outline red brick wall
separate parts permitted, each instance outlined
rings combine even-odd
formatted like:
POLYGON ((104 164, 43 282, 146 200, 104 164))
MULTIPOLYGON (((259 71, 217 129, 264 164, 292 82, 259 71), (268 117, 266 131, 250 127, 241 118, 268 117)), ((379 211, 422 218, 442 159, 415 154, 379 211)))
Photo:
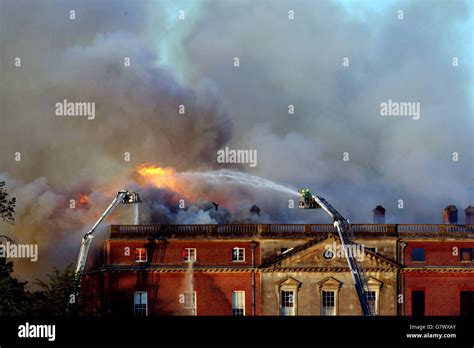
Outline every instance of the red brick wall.
POLYGON ((461 248, 474 248, 474 242, 462 241, 434 241, 430 242, 426 241, 408 241, 404 253, 405 266, 409 266, 414 267, 430 265, 431 266, 449 265, 454 266, 464 266, 471 263, 462 262, 460 254, 461 252, 461 248), (423 247, 425 250, 425 262, 412 261, 412 248, 423 247), (453 252, 454 248, 457 248, 457 256, 453 252))
POLYGON ((474 291, 474 273, 432 273, 410 272, 405 274, 405 315, 411 315, 411 290, 425 290, 425 315, 443 315, 447 316, 454 315, 460 315, 460 291, 465 290, 474 291))
MULTIPOLYGON (((159 245, 161 242, 137 240, 108 240, 106 243, 106 249, 111 251, 106 259, 108 264, 136 264, 133 253, 135 248, 147 248, 148 252, 148 261, 154 254, 153 264, 164 264, 185 265, 183 258, 183 252, 184 248, 196 248, 197 257, 196 266, 202 265, 231 266, 252 266, 252 249, 250 245, 251 241, 196 241, 192 240, 186 241, 181 240, 177 241, 167 241, 166 245, 159 245), (245 248, 245 262, 233 262, 232 257, 233 247, 245 248), (125 255, 125 250, 129 250, 129 256, 125 255), (159 249, 164 246, 164 252, 159 249)), ((258 245, 255 250, 256 254, 256 264, 260 264, 260 253, 258 245)))
MULTIPOLYGON (((147 291, 148 297, 148 312, 149 316, 158 315, 184 315, 184 307, 180 300, 180 295, 185 291, 190 291, 187 285, 185 272, 161 273, 143 272, 98 273, 84 278, 86 286, 84 290, 88 293, 88 314, 99 314, 101 306, 111 309, 108 314, 120 316, 133 316, 133 297, 135 291, 147 291), (104 281, 99 281, 102 276, 104 281)), ((252 272, 220 273, 197 272, 193 273, 193 291, 196 291, 197 309, 197 315, 232 315, 232 290, 245 291, 245 315, 249 316, 253 315, 252 306, 252 272)), ((260 315, 260 287, 259 274, 255 274, 255 301, 256 315, 260 315)))

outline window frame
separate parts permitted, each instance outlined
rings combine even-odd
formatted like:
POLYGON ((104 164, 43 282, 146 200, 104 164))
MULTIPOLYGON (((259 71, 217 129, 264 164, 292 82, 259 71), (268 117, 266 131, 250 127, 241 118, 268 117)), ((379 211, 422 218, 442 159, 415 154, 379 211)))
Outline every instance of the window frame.
POLYGON ((239 247, 234 247, 232 250, 232 262, 245 262, 245 248, 239 247), (238 259, 234 259, 236 249, 238 251, 237 258, 238 259), (242 251, 242 259, 240 259, 240 251, 242 251))
MULTIPOLYGON (((380 295, 380 290, 378 289, 373 288, 369 288, 368 292, 372 292, 375 294, 374 299, 374 303, 375 315, 379 315, 379 307, 380 309, 379 302, 380 298, 379 293, 380 295)), ((367 297, 367 301, 369 302, 368 295, 367 297)))
POLYGON ((460 247, 460 261, 463 262, 472 262, 473 260, 473 252, 474 252, 473 248, 466 248, 462 247, 461 249, 460 247), (464 251, 469 250, 469 254, 470 256, 468 260, 464 260, 463 257, 463 251, 466 252, 464 251))
POLYGON ((185 291, 183 292, 184 298, 183 306, 185 314, 185 315, 192 316, 196 316, 197 314, 197 292, 195 291, 185 291), (187 300, 190 297, 186 296, 190 294, 192 294, 193 306, 187 306, 187 300))
POLYGON ((197 249, 195 248, 184 248, 183 251, 183 262, 196 262, 197 260, 197 249), (190 257, 191 253, 189 252, 193 251, 194 255, 194 259, 191 259, 190 257))
POLYGON ((143 247, 139 247, 134 249, 134 262, 140 262, 138 263, 146 262, 148 261, 147 256, 148 256, 147 249, 143 247), (141 259, 141 253, 139 253, 140 257, 139 261, 137 258, 136 259, 138 249, 139 250, 143 250, 144 251, 145 259, 141 259))
POLYGON ((147 291, 134 291, 134 298, 133 302, 134 306, 134 316, 139 317, 145 316, 146 318, 148 315, 148 295, 147 291), (143 298, 142 295, 144 294, 145 296, 145 303, 136 303, 137 295, 139 295, 140 301, 141 302, 143 298), (142 311, 143 311, 144 308, 144 315, 137 315, 137 312, 142 311), (141 306, 142 305, 146 306, 143 308, 139 307, 138 309, 137 306, 141 306))
POLYGON ((245 291, 243 290, 233 290, 232 293, 232 316, 245 316, 245 291), (233 305, 238 304, 238 299, 242 301, 241 306, 241 308, 235 306, 233 305), (233 311, 238 311, 236 310, 241 310, 242 312, 242 314, 237 314, 233 311), (235 295, 239 294, 242 296, 240 297, 236 296, 234 299, 234 293, 235 295), (235 302, 234 300, 235 298, 235 302))
POLYGON ((283 288, 281 289, 280 290, 280 316, 296 316, 297 314, 297 302, 296 295, 297 291, 294 289, 283 288), (284 306, 284 302, 285 304, 283 293, 292 293, 292 302, 291 300, 292 305, 291 307, 287 306, 284 306), (285 308, 291 308, 291 312, 289 315, 286 311, 282 310, 285 308))
POLYGON ((338 291, 334 289, 322 289, 321 292, 321 316, 337 316, 337 299, 338 291), (332 293, 333 295, 333 307, 332 305, 333 310, 333 314, 326 314, 325 309, 324 311, 325 305, 324 307, 325 301, 325 293, 332 293))

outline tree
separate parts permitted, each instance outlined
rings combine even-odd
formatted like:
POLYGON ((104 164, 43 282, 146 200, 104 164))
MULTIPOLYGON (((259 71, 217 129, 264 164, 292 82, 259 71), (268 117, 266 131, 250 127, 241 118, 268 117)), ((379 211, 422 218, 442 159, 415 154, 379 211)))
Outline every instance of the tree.
POLYGON ((54 316, 66 316, 77 315, 79 312, 79 306, 76 294, 77 290, 73 264, 69 264, 62 272, 56 268, 53 269, 53 274, 46 275, 50 280, 46 282, 37 279, 35 283, 42 289, 32 294, 33 302, 33 314, 41 316, 49 315, 54 316))
POLYGON ((16 198, 7 199, 9 195, 6 191, 5 186, 6 185, 4 181, 0 181, 0 216, 3 220, 5 222, 9 222, 7 223, 13 224, 15 220, 14 216, 15 210, 16 198))
MULTIPOLYGON (((26 282, 20 282, 15 278, 12 277, 13 267, 13 263, 8 261, 8 264, 2 254, 0 257, 0 316, 23 315, 28 314, 31 303, 30 302, 29 294, 25 289, 26 282)), ((8 199, 8 194, 5 189, 5 182, 1 181, 0 184, 0 216, 3 220, 5 222, 12 224, 14 223, 15 204, 16 202, 15 198, 8 199)), ((7 236, 0 236, 3 239, 11 241, 7 236)))
POLYGON ((13 271, 13 263, 11 262, 6 263, 3 261, 0 265, 0 316, 27 315, 31 306, 31 302, 29 297, 29 293, 24 289, 27 282, 20 282, 15 278, 13 278, 11 274, 13 271))

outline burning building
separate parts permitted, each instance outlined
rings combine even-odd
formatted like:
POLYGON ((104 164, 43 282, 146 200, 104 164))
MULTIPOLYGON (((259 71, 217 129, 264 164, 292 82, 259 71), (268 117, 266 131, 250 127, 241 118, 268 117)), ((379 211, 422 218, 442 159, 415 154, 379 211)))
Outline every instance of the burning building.
MULTIPOLYGON (((108 237, 93 264, 84 275, 82 289, 88 313, 95 314, 142 316, 167 315, 361 315, 361 310, 350 272, 341 249, 341 245, 333 224, 215 224, 211 225, 112 225, 108 237)), ((355 256, 360 258, 368 278, 368 298, 378 315, 474 315, 474 238, 474 225, 366 224, 353 224, 352 229, 359 248, 355 256)))

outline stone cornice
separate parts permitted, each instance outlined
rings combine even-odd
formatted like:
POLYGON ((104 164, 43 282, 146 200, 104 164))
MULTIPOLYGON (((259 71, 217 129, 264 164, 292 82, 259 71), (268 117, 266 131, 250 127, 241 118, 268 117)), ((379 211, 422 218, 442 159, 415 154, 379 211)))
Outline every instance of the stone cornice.
POLYGON ((446 266, 442 266, 436 267, 431 266, 427 267, 407 267, 400 270, 403 273, 414 273, 412 272, 421 273, 441 273, 445 272, 450 273, 474 273, 474 267, 458 267, 446 266))

